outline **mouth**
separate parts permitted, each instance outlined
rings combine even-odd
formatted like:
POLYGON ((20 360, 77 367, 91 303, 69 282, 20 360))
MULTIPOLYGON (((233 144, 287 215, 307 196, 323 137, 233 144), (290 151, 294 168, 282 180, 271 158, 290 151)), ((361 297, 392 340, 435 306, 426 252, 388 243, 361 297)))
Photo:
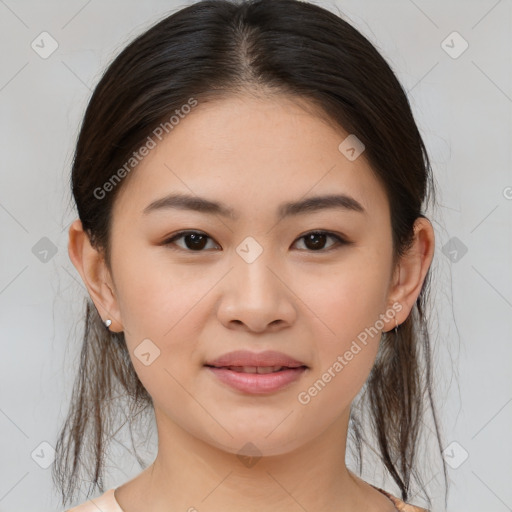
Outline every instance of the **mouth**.
POLYGON ((282 390, 298 380, 309 369, 307 365, 282 353, 271 351, 259 353, 254 353, 247 351, 239 351, 226 354, 211 362, 207 362, 204 366, 209 371, 223 384, 242 393, 253 394, 266 394, 282 390))
POLYGON ((303 365, 299 366, 216 366, 207 364, 206 367, 227 369, 228 370, 239 373, 256 374, 267 374, 279 372, 285 370, 301 368, 307 368, 303 365))
POLYGON ((239 350, 227 353, 213 360, 206 361, 204 365, 219 368, 229 368, 235 371, 243 371, 247 373, 258 373, 261 369, 261 373, 268 373, 279 370, 284 367, 289 368, 296 368, 307 365, 303 362, 298 360, 284 353, 275 351, 254 352, 246 350, 239 350))

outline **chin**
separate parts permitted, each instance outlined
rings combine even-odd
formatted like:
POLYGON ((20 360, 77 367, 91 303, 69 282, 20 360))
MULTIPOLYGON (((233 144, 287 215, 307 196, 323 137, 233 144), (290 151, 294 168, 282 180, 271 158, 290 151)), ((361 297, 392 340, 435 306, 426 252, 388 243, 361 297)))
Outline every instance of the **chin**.
POLYGON ((275 432, 269 435, 275 427, 275 424, 262 432, 256 432, 252 429, 245 432, 236 432, 230 431, 233 437, 227 435, 222 439, 203 439, 209 444, 227 453, 240 457, 243 463, 243 458, 254 458, 278 456, 284 455, 293 452, 301 443, 295 438, 291 440, 292 436, 290 432, 284 431, 279 433, 275 432))

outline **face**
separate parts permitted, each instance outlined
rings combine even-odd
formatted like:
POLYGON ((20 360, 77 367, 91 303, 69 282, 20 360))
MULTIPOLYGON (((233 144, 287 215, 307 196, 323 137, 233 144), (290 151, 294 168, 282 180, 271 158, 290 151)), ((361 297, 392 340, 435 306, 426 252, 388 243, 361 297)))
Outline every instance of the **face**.
POLYGON ((301 108, 297 101, 233 97, 197 105, 149 154, 129 176, 114 204, 112 231, 112 282, 120 319, 135 370, 153 400, 158 421, 234 454, 250 441, 266 456, 288 452, 314 439, 348 413, 350 404, 368 377, 376 355, 382 331, 395 327, 389 293, 392 276, 392 238, 389 207, 384 189, 373 174, 363 154, 351 161, 337 148, 348 134, 301 108), (217 361, 217 369, 205 366, 234 351, 246 351, 258 355, 267 351, 279 352, 296 363, 275 358, 217 361), (163 202, 153 208, 148 205, 173 193, 217 203, 219 208, 193 208, 185 201, 163 202), (309 202, 303 200, 325 196, 348 196, 348 200, 309 202))

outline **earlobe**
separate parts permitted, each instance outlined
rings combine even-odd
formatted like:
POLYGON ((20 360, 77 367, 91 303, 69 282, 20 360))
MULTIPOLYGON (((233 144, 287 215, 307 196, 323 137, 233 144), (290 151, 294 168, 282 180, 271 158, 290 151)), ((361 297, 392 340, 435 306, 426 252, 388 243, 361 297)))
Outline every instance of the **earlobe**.
POLYGON ((110 319, 112 322, 109 329, 114 332, 118 332, 123 330, 122 324, 119 311, 118 302, 115 296, 113 282, 102 254, 91 245, 88 235, 83 229, 81 221, 77 218, 71 225, 69 229, 68 254, 73 264, 81 276, 90 296, 103 320, 110 319))
MULTIPOLYGON (((416 218, 414 229, 414 239, 410 248, 400 259, 396 270, 395 277, 389 296, 392 303, 397 303, 401 305, 400 311, 396 313, 396 320, 398 324, 403 323, 409 315, 421 291, 428 270, 431 264, 434 255, 435 241, 434 231, 429 220, 423 217, 416 218)), ((390 322, 389 330, 393 329, 395 325, 395 321, 393 318, 390 322)))

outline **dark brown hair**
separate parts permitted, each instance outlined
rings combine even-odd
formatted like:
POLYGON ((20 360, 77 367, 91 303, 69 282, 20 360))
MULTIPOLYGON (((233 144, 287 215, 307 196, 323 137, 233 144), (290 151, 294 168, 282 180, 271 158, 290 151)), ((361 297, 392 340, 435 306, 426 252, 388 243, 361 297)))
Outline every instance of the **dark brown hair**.
MULTIPOLYGON (((163 19, 129 44, 109 66, 93 92, 82 123, 73 160, 71 186, 79 217, 93 245, 102 252, 110 270, 110 231, 113 204, 124 180, 99 200, 97 192, 123 166, 159 125, 194 97, 199 103, 208 99, 242 92, 275 93, 306 100, 339 128, 358 137, 365 146, 364 155, 389 198, 395 263, 409 248, 414 236, 413 224, 434 197, 434 183, 429 159, 406 95, 390 67, 373 45, 344 19, 316 5, 297 0, 203 1, 190 5, 163 19)), ((397 330, 383 334, 374 367, 362 391, 358 407, 351 407, 351 433, 362 472, 362 448, 370 445, 370 434, 376 439, 378 455, 400 489, 403 501, 410 499, 415 480, 431 505, 417 467, 417 445, 426 408, 430 409, 436 446, 441 454, 442 444, 432 387, 432 356, 425 308, 431 273, 430 268, 412 313, 397 330), (363 404, 371 417, 370 430, 362 427, 363 404)), ((53 477, 61 492, 64 505, 72 500, 82 479, 103 492, 104 453, 120 418, 119 407, 128 408, 129 429, 141 412, 152 413, 152 401, 132 366, 123 333, 108 332, 93 303, 87 297, 84 335, 79 368, 68 415, 57 440, 53 477), (118 397, 126 397, 127 405, 118 397)), ((447 485, 446 466, 441 455, 442 472, 447 485)))

